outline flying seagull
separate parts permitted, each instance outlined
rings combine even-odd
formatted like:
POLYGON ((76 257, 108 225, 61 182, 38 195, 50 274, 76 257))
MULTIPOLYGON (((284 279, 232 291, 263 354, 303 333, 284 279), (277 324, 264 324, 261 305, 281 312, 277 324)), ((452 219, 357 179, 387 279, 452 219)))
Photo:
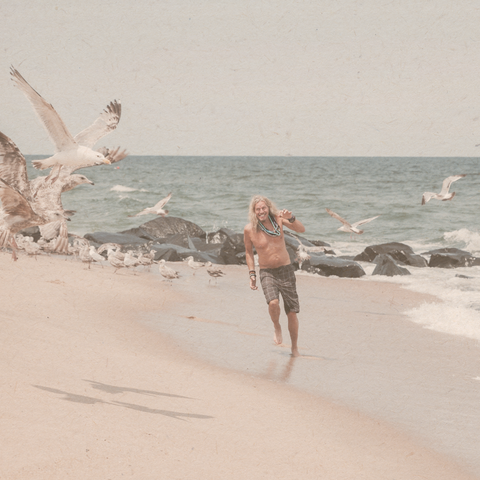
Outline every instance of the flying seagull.
POLYGON ((168 214, 168 210, 164 210, 163 208, 170 199, 172 195, 171 191, 167 196, 158 202, 155 206, 146 208, 142 211, 134 215, 128 216, 130 217, 134 217, 142 215, 150 214, 154 214, 162 216, 166 216, 168 214))
MULTIPOLYGON (((74 167, 63 167, 53 183, 48 180, 48 176, 40 176, 30 181, 30 186, 34 197, 37 201, 49 205, 49 208, 53 209, 57 208, 63 210, 61 199, 62 194, 82 184, 89 184, 93 185, 93 182, 83 175, 73 173, 74 171, 90 166, 87 164, 74 167)), ((60 253, 68 253, 68 231, 65 219, 47 224, 39 227, 42 237, 47 240, 56 239, 53 251, 60 253)), ((120 147, 110 150, 104 147, 100 151, 110 160, 112 164, 117 162, 129 155, 125 150, 120 151, 120 147)), ((74 214, 73 210, 68 213, 74 214)))
POLYGON ((465 173, 461 175, 449 176, 443 182, 441 191, 439 194, 431 192, 425 192, 422 197, 422 201, 421 204, 424 205, 433 198, 438 200, 445 201, 451 200, 455 196, 455 192, 449 193, 449 190, 452 183, 466 176, 465 173))
POLYGON ((33 107, 48 133, 55 147, 55 154, 51 157, 44 160, 37 160, 32 163, 36 169, 44 169, 57 166, 57 175, 63 165, 68 166, 74 166, 86 164, 92 165, 111 162, 101 153, 92 149, 95 143, 101 138, 115 129, 120 119, 121 111, 120 101, 112 101, 92 125, 81 132, 74 138, 68 130, 65 124, 52 105, 45 101, 41 95, 33 89, 18 71, 12 65, 11 75, 15 85, 23 92, 33 107))
POLYGON ((343 232, 361 234, 364 232, 356 227, 365 224, 379 217, 377 216, 367 219, 356 222, 351 224, 334 212, 327 208, 326 210, 332 217, 337 219, 343 224, 342 227, 339 227, 338 230, 343 232))

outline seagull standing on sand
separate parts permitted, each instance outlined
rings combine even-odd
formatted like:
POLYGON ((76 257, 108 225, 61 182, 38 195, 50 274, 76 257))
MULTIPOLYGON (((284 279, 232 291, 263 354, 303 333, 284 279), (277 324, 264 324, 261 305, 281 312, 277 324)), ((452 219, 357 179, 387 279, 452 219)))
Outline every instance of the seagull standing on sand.
POLYGON ((15 68, 11 66, 11 75, 15 85, 23 92, 33 107, 48 133, 55 147, 55 154, 51 157, 44 160, 33 161, 34 168, 43 169, 58 166, 57 175, 63 165, 73 167, 86 164, 92 165, 102 163, 111 163, 102 153, 92 150, 95 143, 101 138, 116 128, 121 114, 121 107, 119 102, 115 101, 110 103, 97 120, 89 127, 78 134, 75 138, 71 135, 63 121, 51 104, 45 101, 39 93, 35 91, 15 68))
POLYGON ((195 275, 195 271, 200 268, 205 266, 205 264, 203 263, 194 261, 194 260, 193 256, 190 256, 185 259, 186 260, 189 267, 193 269, 193 275, 195 275))
POLYGON ((441 191, 439 194, 431 192, 425 192, 422 197, 422 201, 421 204, 424 205, 433 198, 438 200, 445 201, 452 200, 455 195, 455 192, 449 193, 449 190, 452 183, 466 176, 465 173, 461 175, 449 176, 443 182, 441 191))
POLYGON ((91 257, 93 260, 94 261, 101 264, 101 265, 103 269, 103 265, 102 263, 105 259, 102 255, 98 254, 93 245, 92 244, 89 248, 89 253, 91 257))
POLYGON ((179 273, 173 269, 167 266, 164 259, 162 259, 158 262, 159 270, 160 274, 165 278, 169 280, 171 280, 175 278, 179 278, 179 273))
POLYGON ((171 191, 166 197, 159 201, 156 205, 152 207, 148 207, 143 210, 135 215, 131 215, 130 217, 136 217, 141 215, 154 214, 162 216, 166 216, 168 214, 168 210, 164 210, 163 208, 170 199, 172 195, 171 191))
POLYGON ((124 268, 125 266, 124 262, 116 256, 116 251, 115 253, 112 249, 108 249, 108 254, 107 258, 110 264, 115 268, 114 273, 120 268, 124 268))
POLYGON ((377 216, 367 219, 356 222, 351 224, 330 209, 326 208, 326 211, 334 218, 340 221, 343 225, 337 229, 337 230, 349 233, 362 234, 363 230, 356 228, 361 225, 365 224, 379 217, 377 216))
MULTIPOLYGON (((221 277, 225 275, 225 273, 218 267, 214 267, 212 263, 213 262, 207 262, 206 265, 207 269, 207 273, 216 280, 219 277, 221 277)), ((209 282, 210 284, 210 279, 209 282)))

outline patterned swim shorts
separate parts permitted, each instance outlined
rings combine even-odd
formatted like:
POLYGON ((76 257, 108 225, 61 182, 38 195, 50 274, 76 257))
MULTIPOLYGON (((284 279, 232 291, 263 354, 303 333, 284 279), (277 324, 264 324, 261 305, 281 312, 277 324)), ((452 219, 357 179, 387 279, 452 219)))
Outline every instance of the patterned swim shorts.
POLYGON ((267 303, 269 303, 275 299, 279 299, 279 294, 281 293, 283 299, 285 312, 287 313, 292 312, 299 313, 299 300, 296 288, 296 281, 293 264, 292 266, 291 264, 275 268, 260 269, 260 280, 267 303))

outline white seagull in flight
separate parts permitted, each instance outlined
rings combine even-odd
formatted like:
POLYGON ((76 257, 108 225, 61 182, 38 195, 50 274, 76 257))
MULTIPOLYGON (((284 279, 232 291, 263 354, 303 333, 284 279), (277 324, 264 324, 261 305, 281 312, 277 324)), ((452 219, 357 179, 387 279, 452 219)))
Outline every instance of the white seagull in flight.
POLYGON ((441 192, 439 194, 431 192, 425 192, 422 197, 422 201, 421 204, 423 205, 433 198, 438 200, 445 201, 451 200, 455 196, 455 192, 449 193, 449 190, 452 183, 466 176, 465 173, 461 175, 449 176, 443 181, 442 188, 441 192))
POLYGON ((339 227, 338 230, 349 233, 363 234, 363 230, 356 228, 361 225, 365 224, 379 217, 377 216, 367 219, 356 222, 351 224, 334 212, 327 208, 326 210, 332 217, 337 219, 343 224, 342 227, 339 227))
POLYGON ((45 101, 39 93, 35 91, 15 68, 11 66, 11 75, 15 85, 23 92, 32 105, 48 133, 55 147, 55 154, 51 157, 44 160, 33 161, 34 168, 43 169, 59 166, 57 174, 63 165, 73 167, 86 164, 91 165, 103 163, 112 163, 101 153, 92 149, 98 140, 115 129, 119 121, 121 113, 121 105, 118 101, 111 102, 92 125, 73 137, 60 117, 51 104, 45 101))
POLYGON ((172 195, 171 191, 166 197, 159 201, 156 205, 152 207, 148 207, 143 210, 135 215, 131 215, 130 217, 134 217, 142 215, 150 214, 154 214, 162 216, 166 216, 168 214, 168 210, 164 210, 163 208, 170 199, 172 195))

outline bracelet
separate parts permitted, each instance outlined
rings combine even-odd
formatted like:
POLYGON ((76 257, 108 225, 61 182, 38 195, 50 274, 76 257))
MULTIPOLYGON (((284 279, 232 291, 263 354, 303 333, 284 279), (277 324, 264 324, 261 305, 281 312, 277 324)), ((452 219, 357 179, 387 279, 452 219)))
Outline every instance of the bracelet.
POLYGON ((255 273, 251 273, 250 276, 251 277, 255 277, 256 279, 256 274, 255 273))
POLYGON ((292 213, 292 217, 289 219, 287 220, 291 223, 294 223, 296 219, 294 215, 292 213))
POLYGON ((257 271, 253 270, 251 270, 249 271, 250 275, 251 273, 255 273, 257 271))

